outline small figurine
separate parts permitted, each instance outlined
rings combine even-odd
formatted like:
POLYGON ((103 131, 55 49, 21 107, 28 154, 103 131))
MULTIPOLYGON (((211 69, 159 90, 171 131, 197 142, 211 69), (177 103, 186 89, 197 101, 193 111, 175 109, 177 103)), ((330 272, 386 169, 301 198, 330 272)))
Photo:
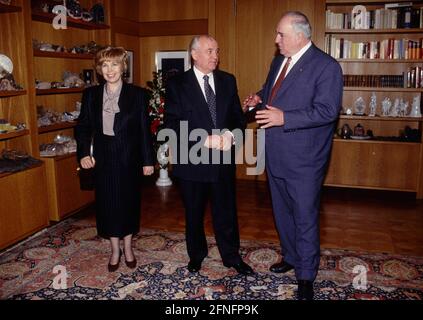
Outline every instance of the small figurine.
POLYGON ((401 97, 400 101, 399 110, 399 116, 404 117, 408 114, 408 112, 409 102, 407 101, 405 102, 401 97))
POLYGON ((399 115, 400 106, 400 102, 399 98, 396 98, 394 102, 394 106, 390 111, 389 116, 394 117, 398 117, 399 115))
POLYGON ((361 97, 360 97, 354 102, 354 106, 355 112, 353 112, 357 115, 364 115, 365 107, 365 103, 363 98, 361 97))
POLYGON ((422 116, 420 106, 421 102, 420 101, 420 94, 413 97, 413 101, 411 111, 409 115, 411 117, 420 117, 422 116))
POLYGON ((385 98, 382 102, 382 116, 389 116, 390 111, 392 104, 390 98, 386 97, 385 98))
POLYGON ((377 100, 376 94, 373 92, 371 96, 371 98, 369 106, 369 116, 376 116, 377 100))

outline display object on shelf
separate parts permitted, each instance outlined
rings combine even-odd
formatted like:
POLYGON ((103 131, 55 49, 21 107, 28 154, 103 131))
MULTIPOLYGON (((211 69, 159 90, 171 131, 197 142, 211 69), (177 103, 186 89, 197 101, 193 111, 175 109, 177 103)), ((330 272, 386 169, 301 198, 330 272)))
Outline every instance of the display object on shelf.
POLYGON ((105 23, 105 10, 103 5, 99 3, 97 4, 96 4, 91 8, 90 12, 93 18, 93 22, 95 23, 99 23, 100 24, 105 23))
POLYGON ((421 97, 420 95, 416 95, 415 97, 414 95, 411 111, 409 115, 411 117, 422 117, 421 110, 420 105, 421 107, 421 97))
POLYGON ((13 71, 13 63, 11 59, 7 56, 3 54, 0 54, 0 91, 9 91, 22 90, 22 87, 16 83, 12 73, 13 71))
POLYGON ((5 173, 13 173, 21 171, 42 163, 43 162, 32 157, 26 152, 15 150, 5 149, 1 151, 0 160, 0 174, 5 173))
POLYGON ((375 93, 373 92, 371 96, 371 99, 369 105, 369 116, 376 116, 377 104, 377 97, 375 93))
POLYGON ((365 103, 363 98, 362 97, 358 97, 356 101, 354 103, 354 114, 357 115, 364 115, 365 107, 365 103))
POLYGON ((17 131, 26 129, 26 124, 22 123, 19 123, 15 125, 11 125, 8 121, 4 119, 0 119, 0 134, 2 134, 17 131))
POLYGON ((40 153, 41 157, 54 157, 59 156, 76 153, 76 140, 71 137, 58 134, 54 139, 54 143, 44 144, 40 144, 40 153))
POLYGON ((84 88, 86 83, 81 78, 78 74, 70 72, 71 71, 65 71, 63 74, 63 81, 59 82, 48 82, 36 80, 36 89, 44 90, 51 89, 58 89, 79 88, 84 88))
POLYGON ((43 127, 61 123, 66 122, 73 122, 79 117, 80 111, 76 110, 76 111, 69 112, 65 111, 66 112, 59 112, 49 109, 47 109, 42 106, 37 106, 37 117, 38 127, 43 127))
POLYGON ((33 49, 37 51, 50 52, 62 53, 81 54, 89 54, 93 55, 103 48, 102 46, 98 45, 95 41, 91 41, 85 44, 76 45, 68 48, 65 46, 54 44, 43 42, 33 39, 33 49))

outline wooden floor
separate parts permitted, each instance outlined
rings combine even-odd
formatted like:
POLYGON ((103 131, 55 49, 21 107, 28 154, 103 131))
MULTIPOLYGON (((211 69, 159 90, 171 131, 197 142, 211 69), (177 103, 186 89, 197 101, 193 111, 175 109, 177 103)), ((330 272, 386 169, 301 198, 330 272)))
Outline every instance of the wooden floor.
MULTIPOLYGON (((338 248, 419 256, 423 256, 423 200, 415 200, 413 193, 407 193, 367 190, 335 188, 324 188, 322 200, 320 223, 322 248, 338 248)), ((237 188, 238 212, 241 239, 253 239, 279 241, 274 225, 269 192, 265 182, 239 181, 237 188)), ((174 186, 164 188, 155 186, 153 179, 148 179, 143 189, 141 224, 144 228, 158 229, 184 232, 184 212, 178 188, 174 186)), ((208 235, 213 235, 210 212, 208 209, 205 219, 206 231, 208 235)))

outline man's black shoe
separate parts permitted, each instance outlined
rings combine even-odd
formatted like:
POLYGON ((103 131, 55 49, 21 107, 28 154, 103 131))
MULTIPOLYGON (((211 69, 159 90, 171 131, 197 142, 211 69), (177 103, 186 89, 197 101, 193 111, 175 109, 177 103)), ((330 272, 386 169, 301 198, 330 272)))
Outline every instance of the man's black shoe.
POLYGON ((285 273, 289 271, 294 269, 294 266, 291 265, 285 262, 281 262, 272 265, 269 270, 274 273, 285 273))
POLYGON ((304 280, 297 280, 298 284, 297 297, 298 300, 305 300, 309 301, 313 300, 314 292, 313 287, 313 283, 312 281, 304 280))
POLYGON ((189 271, 189 272, 194 273, 200 271, 202 262, 201 261, 199 262, 191 260, 190 260, 187 267, 189 271))
POLYGON ((249 275, 254 274, 254 272, 252 268, 247 264, 244 262, 242 261, 238 263, 233 265, 224 265, 229 268, 233 268, 240 274, 245 275, 249 275))

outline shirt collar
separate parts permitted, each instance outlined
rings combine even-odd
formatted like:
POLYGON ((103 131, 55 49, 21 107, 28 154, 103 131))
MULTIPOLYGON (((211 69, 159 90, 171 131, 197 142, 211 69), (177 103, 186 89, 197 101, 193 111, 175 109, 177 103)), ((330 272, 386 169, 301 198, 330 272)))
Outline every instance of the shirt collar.
MULTIPOLYGON (((202 73, 194 64, 193 68, 195 75, 199 82, 200 81, 204 81, 203 77, 205 77, 203 76, 207 74, 202 73)), ((209 77, 209 80, 212 80, 213 78, 213 72, 210 73, 206 75, 210 76, 209 77)))
POLYGON ((291 57, 291 66, 295 64, 303 55, 307 50, 311 47, 312 43, 310 40, 308 43, 295 54, 292 56, 291 57))
POLYGON ((113 94, 108 92, 107 87, 107 82, 104 86, 104 90, 105 96, 109 99, 114 99, 120 96, 121 91, 123 86, 123 81, 121 81, 117 89, 113 94))

